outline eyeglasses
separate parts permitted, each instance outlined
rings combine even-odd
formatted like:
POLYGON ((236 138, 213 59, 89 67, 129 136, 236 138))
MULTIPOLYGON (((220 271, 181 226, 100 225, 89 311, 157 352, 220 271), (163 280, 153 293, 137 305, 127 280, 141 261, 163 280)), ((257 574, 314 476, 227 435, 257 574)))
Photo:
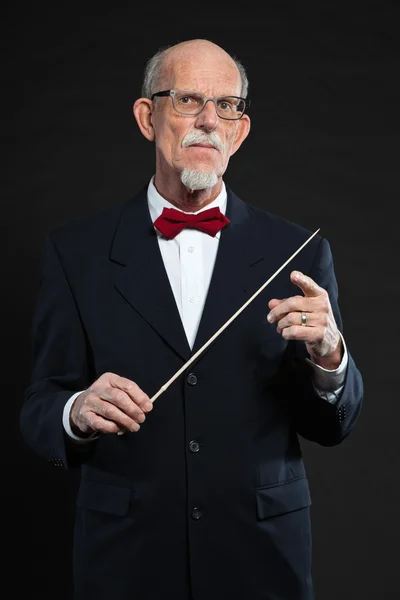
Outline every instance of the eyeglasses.
POLYGON ((183 90, 167 90, 154 93, 151 97, 151 101, 155 97, 171 97, 173 106, 176 112, 190 116, 199 115, 208 101, 212 101, 214 103, 217 115, 222 119, 233 120, 238 120, 243 116, 246 106, 246 99, 236 96, 221 96, 214 98, 209 98, 199 92, 183 90))

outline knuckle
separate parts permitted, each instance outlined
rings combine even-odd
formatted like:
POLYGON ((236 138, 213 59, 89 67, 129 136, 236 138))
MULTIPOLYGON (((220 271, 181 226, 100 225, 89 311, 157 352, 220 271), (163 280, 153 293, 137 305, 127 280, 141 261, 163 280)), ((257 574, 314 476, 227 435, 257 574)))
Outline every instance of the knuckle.
POLYGON ((290 297, 287 301, 287 305, 290 310, 293 310, 295 308, 296 304, 296 297, 290 297))
POLYGON ((109 397, 114 397, 116 393, 116 389, 108 385, 102 389, 102 393, 109 397))
POLYGON ((100 420, 96 415, 92 415, 86 418, 86 423, 92 430, 97 431, 99 430, 101 421, 100 420))
POLYGON ((126 398, 126 397, 125 393, 121 390, 114 390, 113 395, 113 397, 114 401, 120 404, 124 402, 126 398))
POLYGON ((317 286, 314 280, 309 276, 305 276, 305 282, 308 287, 312 290, 315 290, 317 286))
POLYGON ((138 401, 139 406, 141 407, 145 405, 150 399, 145 393, 142 393, 138 401))
POLYGON ((125 387, 127 393, 133 395, 131 394, 135 394, 137 390, 137 385, 132 382, 129 382, 125 387))
POLYGON ((132 416, 135 420, 140 415, 144 415, 144 412, 141 406, 137 403, 135 403, 132 407, 131 413, 132 411, 132 416))
POLYGON ((119 400, 121 392, 117 389, 112 387, 106 387, 104 390, 104 394, 108 402, 110 402, 114 404, 119 402, 121 400, 119 400))
POLYGON ((323 300, 326 304, 327 305, 329 305, 329 297, 328 293, 325 289, 321 288, 320 287, 321 291, 321 296, 323 300))
POLYGON ((107 418, 111 417, 112 413, 112 406, 107 403, 103 403, 101 406, 101 407, 100 411, 103 416, 107 418))

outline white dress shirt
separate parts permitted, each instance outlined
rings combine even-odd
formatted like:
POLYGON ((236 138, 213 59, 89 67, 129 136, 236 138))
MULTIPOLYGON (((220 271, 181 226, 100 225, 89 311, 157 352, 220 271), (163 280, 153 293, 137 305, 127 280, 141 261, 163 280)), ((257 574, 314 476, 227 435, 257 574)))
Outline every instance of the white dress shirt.
MULTIPOLYGON (((171 287, 190 347, 193 347, 205 302, 216 257, 221 231, 213 237, 196 229, 188 228, 184 229, 173 239, 167 239, 155 228, 162 257, 168 276, 171 287)), ((343 386, 348 358, 346 347, 342 338, 344 346, 344 355, 340 366, 335 371, 329 371, 317 365, 311 360, 307 359, 314 372, 314 386, 317 393, 329 402, 334 403, 343 386)), ((154 186, 153 177, 148 188, 148 203, 150 215, 153 222, 160 216, 164 208, 177 208, 159 194, 154 186)), ((71 430, 69 420, 69 412, 74 400, 82 392, 77 392, 67 401, 63 415, 63 425, 68 435, 77 441, 84 442, 89 441, 94 438, 79 438, 71 430)), ((218 207, 225 215, 227 203, 227 196, 226 189, 223 182, 221 191, 217 198, 202 210, 218 207)), ((266 312, 268 307, 266 302, 266 312)))

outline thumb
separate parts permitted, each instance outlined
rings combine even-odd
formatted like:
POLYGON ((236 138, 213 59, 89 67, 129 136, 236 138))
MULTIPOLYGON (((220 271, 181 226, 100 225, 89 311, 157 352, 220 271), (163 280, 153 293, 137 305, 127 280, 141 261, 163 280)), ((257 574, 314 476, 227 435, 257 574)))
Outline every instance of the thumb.
POLYGON ((300 288, 306 297, 316 297, 322 294, 324 291, 314 280, 299 271, 293 271, 290 275, 291 281, 300 288))

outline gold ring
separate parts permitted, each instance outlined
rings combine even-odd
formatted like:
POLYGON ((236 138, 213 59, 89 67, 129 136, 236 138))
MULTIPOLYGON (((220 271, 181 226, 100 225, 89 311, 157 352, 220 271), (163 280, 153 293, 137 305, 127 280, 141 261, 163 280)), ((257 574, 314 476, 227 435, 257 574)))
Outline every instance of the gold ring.
POLYGON ((306 326, 307 322, 307 315, 305 313, 301 313, 301 324, 302 326, 306 326))

